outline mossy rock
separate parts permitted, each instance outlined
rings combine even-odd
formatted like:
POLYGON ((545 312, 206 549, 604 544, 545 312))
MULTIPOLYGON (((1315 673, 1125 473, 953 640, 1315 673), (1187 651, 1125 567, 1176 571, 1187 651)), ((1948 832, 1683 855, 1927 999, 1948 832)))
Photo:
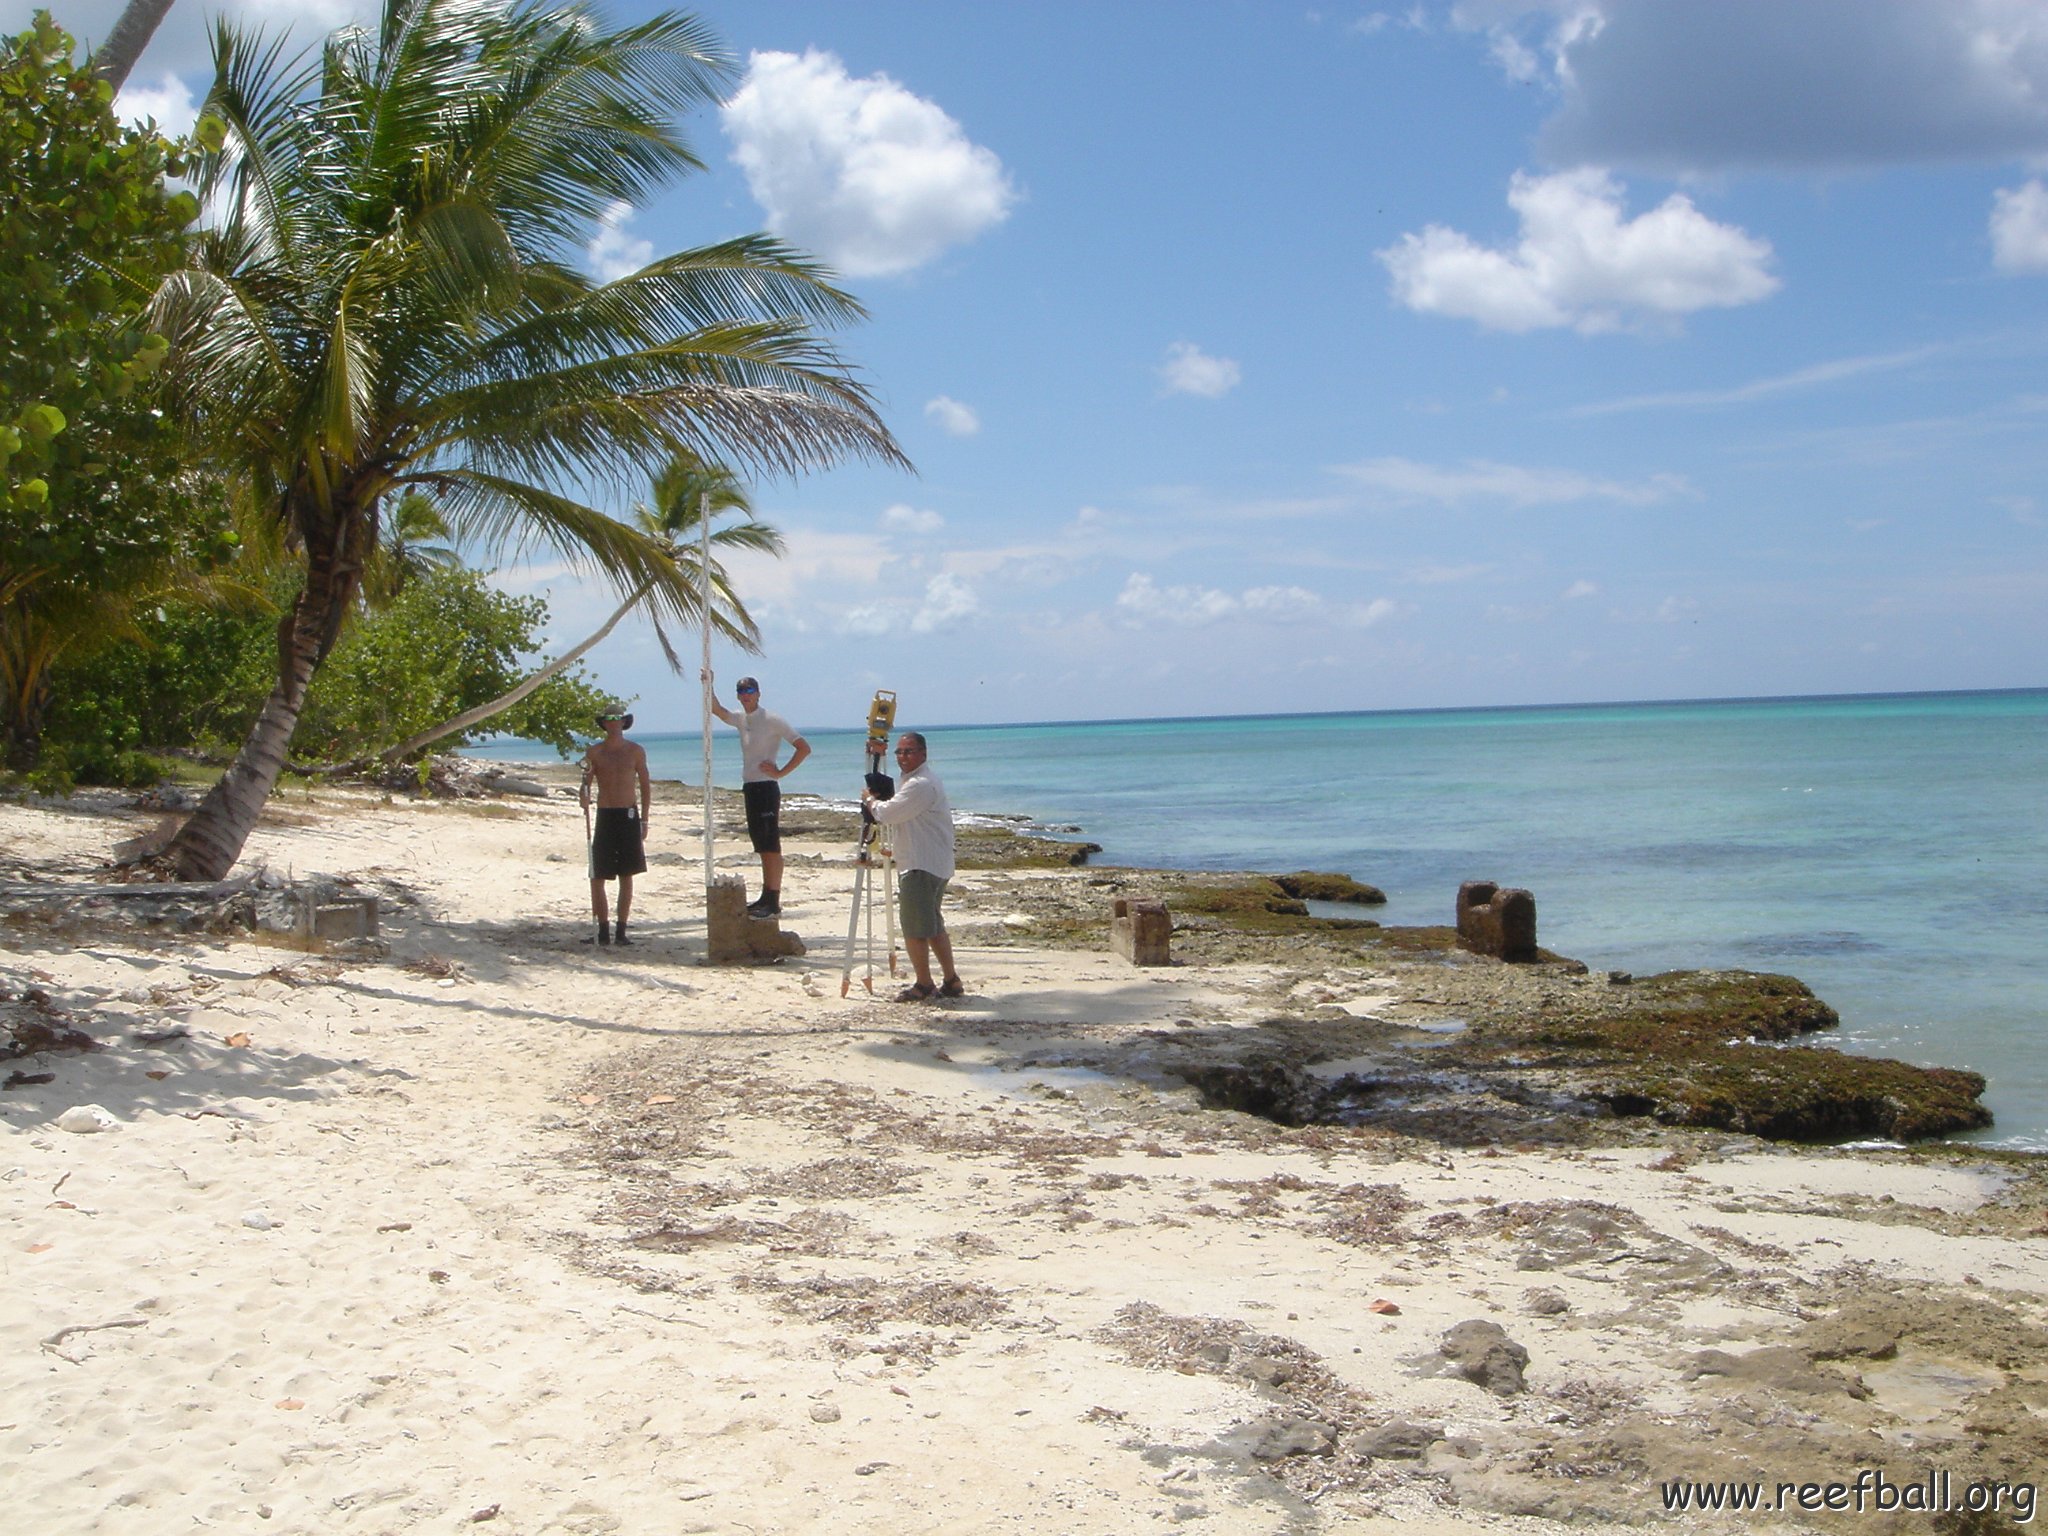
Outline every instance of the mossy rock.
POLYGON ((1383 905, 1387 899, 1383 891, 1342 874, 1326 872, 1300 871, 1270 877, 1289 896, 1302 900, 1363 905, 1383 905))
POLYGON ((1644 1114, 1664 1124, 1732 1130, 1778 1140, 1830 1142, 1871 1136, 1906 1141, 1978 1129, 1991 1123, 1991 1115, 1979 1101, 1986 1082, 1980 1074, 1953 1068, 1924 1068, 1890 1059, 1858 1057, 1820 1046, 1769 1047, 1733 1046, 1670 1061, 1643 1059, 1612 1073, 1604 1097, 1621 1114, 1644 1114))
POLYGON ((1272 925, 1261 920, 1277 917, 1308 918, 1306 903, 1285 890, 1277 880, 1259 875, 1239 882, 1224 884, 1201 884, 1185 883, 1169 887, 1164 896, 1169 908, 1175 915, 1200 915, 1252 921, 1252 925, 1269 929, 1272 925))
POLYGON ((1078 867, 1085 864, 1091 855, 1102 851, 1100 845, 1090 842, 1072 842, 1008 829, 1008 828, 956 828, 956 863, 964 869, 1013 869, 1078 867))

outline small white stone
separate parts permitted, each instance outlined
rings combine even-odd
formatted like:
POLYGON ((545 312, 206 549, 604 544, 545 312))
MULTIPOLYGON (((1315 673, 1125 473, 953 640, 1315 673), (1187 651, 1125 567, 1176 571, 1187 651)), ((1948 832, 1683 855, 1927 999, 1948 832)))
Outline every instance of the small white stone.
POLYGON ((242 1225, 253 1230, 264 1231, 274 1229, 279 1224, 263 1209, 254 1209, 244 1214, 241 1218, 242 1225))
POLYGON ((58 1117, 55 1123, 60 1130, 80 1134, 89 1134, 117 1130, 122 1124, 112 1113, 100 1106, 87 1104, 72 1107, 58 1117))

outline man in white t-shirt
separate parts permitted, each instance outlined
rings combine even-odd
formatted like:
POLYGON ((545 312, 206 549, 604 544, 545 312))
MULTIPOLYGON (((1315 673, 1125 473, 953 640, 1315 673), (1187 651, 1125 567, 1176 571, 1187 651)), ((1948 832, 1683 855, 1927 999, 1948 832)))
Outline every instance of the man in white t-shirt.
MULTIPOLYGON (((712 709, 718 719, 739 729, 743 762, 742 788, 750 840, 762 863, 762 892, 746 909, 751 917, 779 916, 783 866, 779 827, 780 780, 793 772, 811 754, 808 744, 783 718, 760 707, 760 689, 757 679, 743 676, 735 686, 740 710, 737 714, 712 700, 712 709), (788 762, 778 767, 775 760, 780 747, 786 744, 793 750, 788 762)), ((712 678, 707 670, 702 676, 708 684, 712 678)))
POLYGON ((863 802, 876 820, 889 829, 899 876, 899 910, 906 947, 916 980, 895 998, 900 1003, 966 996, 940 909, 947 886, 956 871, 955 833, 949 800, 942 782, 928 767, 926 738, 918 731, 900 733, 894 754, 903 776, 890 799, 877 799, 872 790, 863 790, 863 802), (936 956, 942 977, 934 983, 930 962, 936 956))

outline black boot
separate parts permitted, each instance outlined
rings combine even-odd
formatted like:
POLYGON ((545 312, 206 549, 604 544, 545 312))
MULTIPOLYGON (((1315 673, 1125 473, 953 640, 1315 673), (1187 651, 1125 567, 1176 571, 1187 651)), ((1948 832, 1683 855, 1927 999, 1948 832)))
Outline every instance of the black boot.
POLYGON ((631 941, 627 937, 625 918, 621 918, 616 925, 614 941, 618 946, 630 946, 631 941))
POLYGON ((747 915, 756 918, 767 918, 780 916, 779 890, 764 890, 760 896, 746 908, 747 915))
POLYGON ((598 919, 596 941, 599 945, 608 946, 612 943, 612 936, 610 923, 608 919, 598 919))

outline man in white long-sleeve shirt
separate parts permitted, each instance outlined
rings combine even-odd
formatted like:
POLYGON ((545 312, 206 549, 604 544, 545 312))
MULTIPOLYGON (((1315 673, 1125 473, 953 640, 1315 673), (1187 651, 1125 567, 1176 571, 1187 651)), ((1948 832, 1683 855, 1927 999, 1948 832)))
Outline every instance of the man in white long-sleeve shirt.
POLYGON ((927 744, 920 732, 902 732, 894 750, 902 778, 892 799, 880 800, 864 789, 863 800, 877 821, 892 831, 891 841, 899 871, 899 905, 906 946, 917 979, 897 997, 898 1002, 926 1001, 936 997, 965 996, 940 910, 946 887, 955 872, 955 836, 950 805, 944 786, 927 765, 927 744), (943 980, 934 985, 929 962, 936 953, 943 980))

